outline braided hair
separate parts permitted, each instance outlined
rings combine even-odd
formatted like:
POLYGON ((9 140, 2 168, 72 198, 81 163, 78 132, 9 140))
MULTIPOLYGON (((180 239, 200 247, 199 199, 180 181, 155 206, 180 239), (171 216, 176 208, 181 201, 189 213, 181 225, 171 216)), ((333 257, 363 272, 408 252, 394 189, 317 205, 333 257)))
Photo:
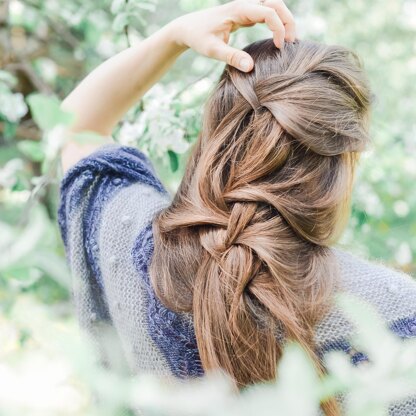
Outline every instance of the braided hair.
MULTIPOLYGON (((245 49, 255 60, 255 70, 245 74, 230 66, 226 67, 206 106, 202 131, 188 163, 184 177, 172 204, 161 212, 154 221, 155 249, 150 271, 153 285, 158 296, 167 307, 179 312, 192 312, 199 352, 205 370, 222 368, 234 379, 238 387, 274 379, 285 339, 299 342, 312 357, 320 373, 325 371, 315 351, 313 329, 328 310, 338 282, 339 270, 330 246, 337 241, 348 219, 354 170, 359 153, 367 146, 370 93, 360 62, 355 54, 341 46, 330 46, 308 41, 298 41, 277 49, 271 39, 254 42, 245 49)), ((338 415, 336 401, 330 400, 322 406, 327 415, 338 415)))

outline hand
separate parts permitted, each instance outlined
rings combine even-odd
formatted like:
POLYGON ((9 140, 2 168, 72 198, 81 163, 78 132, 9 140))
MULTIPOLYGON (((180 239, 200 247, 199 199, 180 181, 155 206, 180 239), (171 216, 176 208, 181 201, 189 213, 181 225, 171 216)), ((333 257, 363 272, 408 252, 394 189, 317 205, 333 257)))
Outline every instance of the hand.
POLYGON ((272 32, 275 45, 279 48, 283 46, 284 40, 293 42, 296 38, 295 22, 291 13, 282 0, 265 0, 262 4, 257 0, 236 0, 229 3, 185 15, 175 19, 172 23, 174 27, 172 32, 177 44, 183 47, 188 47, 203 55, 226 62, 244 72, 248 72, 253 69, 254 63, 250 55, 245 52, 228 45, 230 34, 240 28, 254 25, 258 23, 266 23, 272 32))

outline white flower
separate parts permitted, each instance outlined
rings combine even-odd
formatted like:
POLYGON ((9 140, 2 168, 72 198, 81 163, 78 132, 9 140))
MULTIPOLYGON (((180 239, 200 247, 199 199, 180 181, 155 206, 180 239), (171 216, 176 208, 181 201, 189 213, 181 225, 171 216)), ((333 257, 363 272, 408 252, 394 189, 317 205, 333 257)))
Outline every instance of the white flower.
POLYGON ((118 139, 121 144, 126 145, 132 145, 137 142, 137 141, 143 134, 145 130, 146 126, 145 120, 146 118, 143 113, 136 122, 132 123, 128 122, 124 122, 119 132, 118 139))
POLYGON ((400 266, 403 266, 411 263, 412 259, 412 254, 410 246, 406 243, 404 242, 399 245, 399 246, 396 252, 395 253, 395 259, 400 266))
POLYGON ((39 58, 36 62, 37 65, 39 65, 39 70, 45 80, 49 82, 53 82, 55 79, 57 75, 57 66, 55 62, 51 59, 43 57, 44 58, 39 58))
POLYGON ((185 132, 181 129, 179 129, 172 132, 172 135, 168 138, 170 142, 170 149, 179 154, 185 153, 188 149, 190 145, 191 144, 184 140, 184 136, 185 132))
POLYGON ((11 122, 16 122, 19 120, 27 113, 28 109, 23 96, 21 93, 14 93, 4 92, 0 94, 0 112, 11 122))
POLYGON ((23 170, 23 163, 21 159, 10 159, 0 171, 0 186, 6 188, 10 188, 16 183, 17 179, 16 175, 18 171, 23 170))
POLYGON ((45 156, 47 160, 52 160, 56 158, 62 148, 64 144, 67 139, 68 135, 67 127, 64 125, 57 125, 44 135, 44 148, 45 156))
POLYGON ((402 200, 399 200, 394 203, 393 208, 397 216, 401 217, 405 217, 409 214, 410 210, 409 206, 407 202, 402 200))

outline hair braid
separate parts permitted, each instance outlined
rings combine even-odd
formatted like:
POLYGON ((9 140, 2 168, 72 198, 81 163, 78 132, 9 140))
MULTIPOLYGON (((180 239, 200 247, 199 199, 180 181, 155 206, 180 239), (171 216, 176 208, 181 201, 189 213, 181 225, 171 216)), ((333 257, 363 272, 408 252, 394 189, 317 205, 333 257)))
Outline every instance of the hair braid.
MULTIPOLYGON (((299 42, 279 50, 268 40, 255 43, 246 48, 256 62, 255 70, 248 75, 227 67, 208 104, 202 132, 172 205, 160 213, 155 222, 155 252, 151 267, 152 282, 160 299, 173 310, 192 311, 199 352, 205 369, 222 368, 231 375, 239 386, 274 379, 284 340, 294 340, 300 343, 313 359, 319 372, 325 371, 315 352, 314 327, 327 311, 337 283, 338 269, 330 245, 337 240, 346 223, 356 158, 368 141, 367 128, 369 91, 356 57, 342 47, 326 46, 311 42, 299 42)), ((322 405, 326 415, 338 415, 335 399, 322 405)))

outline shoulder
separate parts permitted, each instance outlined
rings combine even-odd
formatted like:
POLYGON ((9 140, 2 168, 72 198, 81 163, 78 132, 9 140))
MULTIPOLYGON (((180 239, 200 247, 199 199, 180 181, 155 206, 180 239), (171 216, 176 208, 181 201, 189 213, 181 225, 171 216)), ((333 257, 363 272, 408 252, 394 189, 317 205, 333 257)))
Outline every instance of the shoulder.
POLYGON ((108 255, 121 245, 125 247, 126 253, 130 253, 136 243, 136 239, 142 234, 143 230, 147 229, 156 215, 164 208, 170 204, 170 198, 168 194, 159 191, 150 185, 142 183, 136 183, 121 190, 106 204, 106 206, 103 210, 100 228, 100 244, 103 253, 102 260, 108 259, 108 255))
MULTIPOLYGON (((170 196, 158 178, 150 161, 141 151, 133 148, 115 145, 102 148, 80 161, 69 170, 62 181, 61 190, 60 221, 61 229, 74 279, 74 287, 79 286, 80 276, 85 276, 82 283, 83 291, 77 290, 75 294, 76 302, 89 305, 95 302, 105 306, 105 314, 118 336, 125 356, 132 370, 139 372, 152 372, 164 376, 170 376, 171 372, 168 363, 152 339, 147 322, 147 308, 149 296, 146 286, 134 263, 133 251, 137 238, 150 226, 155 215, 170 203, 170 196), (91 294, 92 288, 96 288, 94 298, 91 294)), ((94 319, 102 320, 103 314, 92 306, 94 319)), ((81 320, 86 313, 81 311, 81 320)))
MULTIPOLYGON (((391 331, 402 338, 416 337, 416 280, 410 276, 385 264, 379 260, 370 260, 338 248, 331 249, 336 257, 340 272, 340 291, 354 296, 365 302, 368 306, 376 310, 391 331)), ((341 349, 349 353, 352 347, 347 342, 355 330, 353 326, 339 309, 335 305, 317 326, 316 331, 316 341, 319 348, 324 352, 334 349, 341 349)))
POLYGON ((60 190, 59 223, 64 242, 67 246, 67 235, 71 226, 72 218, 77 216, 79 212, 83 210, 83 228, 90 228, 92 222, 97 224, 97 220, 106 204, 122 190, 134 184, 147 185, 160 193, 168 194, 158 178, 150 161, 140 150, 130 147, 114 144, 104 146, 78 162, 67 172, 61 182, 60 190))
POLYGON ((416 279, 409 275, 401 271, 388 266, 380 260, 371 260, 348 252, 340 249, 333 249, 338 261, 341 273, 341 290, 345 291, 354 295, 371 304, 385 320, 388 323, 392 323, 397 320, 403 318, 416 315, 416 279))
MULTIPOLYGON (((157 176, 151 162, 145 154, 136 148, 111 144, 100 148, 75 164, 65 175, 61 183, 58 219, 62 236, 71 268, 80 262, 80 257, 85 257, 87 266, 92 269, 94 277, 98 284, 102 284, 101 274, 98 256, 100 249, 99 238, 104 241, 113 241, 122 228, 118 227, 119 223, 125 216, 130 215, 132 221, 143 224, 148 220, 150 213, 155 213, 159 208, 159 198, 169 198, 169 194, 157 176), (102 215, 107 212, 106 216, 102 215)), ((123 227, 129 231, 133 227, 123 227)), ((129 222, 124 218, 124 223, 129 222)))
MULTIPOLYGON (((379 260, 371 260, 340 249, 336 247, 333 251, 337 259, 340 271, 340 286, 339 290, 357 297, 378 313, 390 331, 402 339, 416 338, 416 281, 413 277, 387 265, 379 260)), ((349 356, 351 363, 357 365, 362 362, 367 362, 372 357, 367 355, 367 351, 361 350, 359 346, 355 345, 354 335, 357 335, 357 330, 340 309, 334 306, 326 317, 318 324, 316 332, 316 340, 319 353, 321 357, 328 352, 336 350, 342 351, 349 356)), ((392 403, 389 408, 389 414, 399 415, 410 414, 415 407, 415 395, 406 399, 392 403)))

